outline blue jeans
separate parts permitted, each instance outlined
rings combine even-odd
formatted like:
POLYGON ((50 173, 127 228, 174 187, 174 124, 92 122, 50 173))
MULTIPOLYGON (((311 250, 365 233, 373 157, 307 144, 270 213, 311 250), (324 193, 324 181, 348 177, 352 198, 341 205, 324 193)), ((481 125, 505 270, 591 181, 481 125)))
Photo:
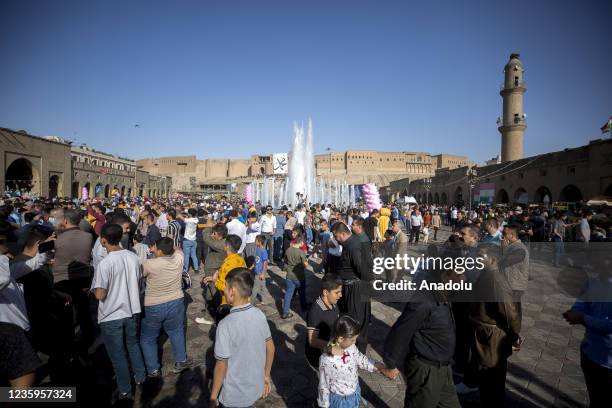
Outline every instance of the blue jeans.
POLYGON ((306 244, 309 245, 312 243, 313 239, 313 232, 311 228, 307 228, 306 231, 306 244))
POLYGON ((283 246, 283 236, 276 236, 278 237, 274 237, 274 249, 273 260, 279 261, 281 260, 283 256, 282 252, 283 246))
POLYGON ((564 252, 564 244, 563 240, 559 237, 554 235, 553 239, 554 243, 553 264, 555 266, 559 266, 561 257, 564 252))
POLYGON ((141 345, 147 370, 150 373, 160 368, 159 362, 157 342, 160 330, 163 327, 170 340, 174 356, 176 362, 182 362, 187 360, 184 330, 184 319, 185 307, 184 298, 182 297, 159 305, 145 306, 145 316, 142 321, 141 336, 141 345))
POLYGON ((194 270, 199 270, 199 263, 196 252, 197 246, 197 242, 185 239, 184 238, 183 243, 184 261, 183 272, 188 272, 189 268, 190 258, 193 263, 194 270))
POLYGON ((136 382, 143 382, 146 377, 145 367, 138 340, 139 313, 131 317, 100 323, 101 334, 116 375, 119 391, 123 394, 131 392, 131 388, 130 366, 132 368, 136 382), (126 357, 126 350, 124 344, 124 335, 129 357, 129 363, 126 357))
POLYGON ((264 247, 268 253, 268 257, 269 261, 273 261, 274 243, 274 239, 271 233, 262 233, 262 234, 265 238, 265 242, 264 247))
POLYGON ((286 279, 286 288, 283 305, 283 315, 287 315, 289 312, 291 304, 291 301, 296 289, 298 290, 299 295, 300 299, 300 303, 302 311, 306 311, 306 294, 305 281, 286 279))

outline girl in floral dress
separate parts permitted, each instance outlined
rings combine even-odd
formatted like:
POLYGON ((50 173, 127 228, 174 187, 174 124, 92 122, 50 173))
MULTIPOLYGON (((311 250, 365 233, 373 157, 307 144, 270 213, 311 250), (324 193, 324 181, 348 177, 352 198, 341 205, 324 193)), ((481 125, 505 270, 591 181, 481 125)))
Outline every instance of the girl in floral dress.
POLYGON ((339 317, 334 326, 334 338, 329 347, 328 352, 321 355, 319 365, 319 380, 318 405, 322 408, 359 408, 361 397, 359 382, 358 369, 363 369, 370 372, 378 371, 387 376, 392 376, 382 363, 375 363, 359 351, 355 345, 360 329, 359 323, 352 316, 344 315, 339 317))

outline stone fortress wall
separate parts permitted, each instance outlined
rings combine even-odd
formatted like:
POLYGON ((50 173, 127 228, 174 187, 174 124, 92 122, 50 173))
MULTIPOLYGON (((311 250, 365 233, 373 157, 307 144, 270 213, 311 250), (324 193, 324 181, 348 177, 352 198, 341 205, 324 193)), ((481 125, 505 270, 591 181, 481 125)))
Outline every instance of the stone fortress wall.
MULTIPOLYGON (((393 180, 408 177, 415 179, 433 176, 436 170, 444 168, 455 168, 472 165, 471 161, 464 156, 444 154, 433 155, 425 152, 382 152, 370 150, 350 150, 342 152, 333 152, 315 155, 316 177, 342 180, 352 184, 359 184, 374 182, 381 186, 387 186, 393 180)), ((272 154, 252 155, 250 159, 199 159, 195 156, 173 156, 136 160, 138 168, 148 172, 153 175, 170 175, 173 179, 173 186, 177 191, 194 192, 201 190, 200 186, 216 184, 248 183, 255 177, 265 176, 269 177, 274 175, 272 163, 272 154)))

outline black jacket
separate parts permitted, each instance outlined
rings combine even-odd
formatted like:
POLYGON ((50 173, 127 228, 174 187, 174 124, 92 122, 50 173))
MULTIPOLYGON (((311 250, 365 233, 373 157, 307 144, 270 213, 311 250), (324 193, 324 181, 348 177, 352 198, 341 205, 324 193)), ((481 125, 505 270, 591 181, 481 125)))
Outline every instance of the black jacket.
POLYGON ((402 313, 391 329, 385 341, 383 359, 388 368, 403 368, 406 359, 415 355, 434 362, 447 363, 451 361, 454 353, 455 345, 455 324, 450 304, 440 292, 434 291, 417 292, 411 302, 407 303, 402 313))
POLYGON ((342 252, 339 266, 338 267, 338 273, 343 280, 352 280, 359 279, 368 280, 372 269, 371 266, 371 250, 370 254, 364 253, 362 242, 356 234, 352 234, 349 239, 342 244, 342 252))
POLYGON ((147 233, 143 241, 143 243, 149 246, 153 245, 154 244, 161 238, 161 234, 157 226, 153 224, 150 224, 147 229, 147 233))

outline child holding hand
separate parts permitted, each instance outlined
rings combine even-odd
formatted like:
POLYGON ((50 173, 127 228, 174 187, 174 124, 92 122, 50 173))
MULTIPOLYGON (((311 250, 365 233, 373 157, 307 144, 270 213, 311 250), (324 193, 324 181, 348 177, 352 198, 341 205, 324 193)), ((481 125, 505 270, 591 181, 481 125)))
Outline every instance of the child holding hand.
POLYGON ((319 388, 317 404, 322 408, 358 408, 361 400, 361 391, 359 385, 358 369, 363 369, 371 372, 378 371, 389 378, 395 379, 394 370, 387 369, 381 362, 375 363, 359 351, 355 345, 360 329, 360 323, 347 314, 339 317, 334 326, 334 340, 330 345, 328 353, 321 355, 319 365, 319 388))

